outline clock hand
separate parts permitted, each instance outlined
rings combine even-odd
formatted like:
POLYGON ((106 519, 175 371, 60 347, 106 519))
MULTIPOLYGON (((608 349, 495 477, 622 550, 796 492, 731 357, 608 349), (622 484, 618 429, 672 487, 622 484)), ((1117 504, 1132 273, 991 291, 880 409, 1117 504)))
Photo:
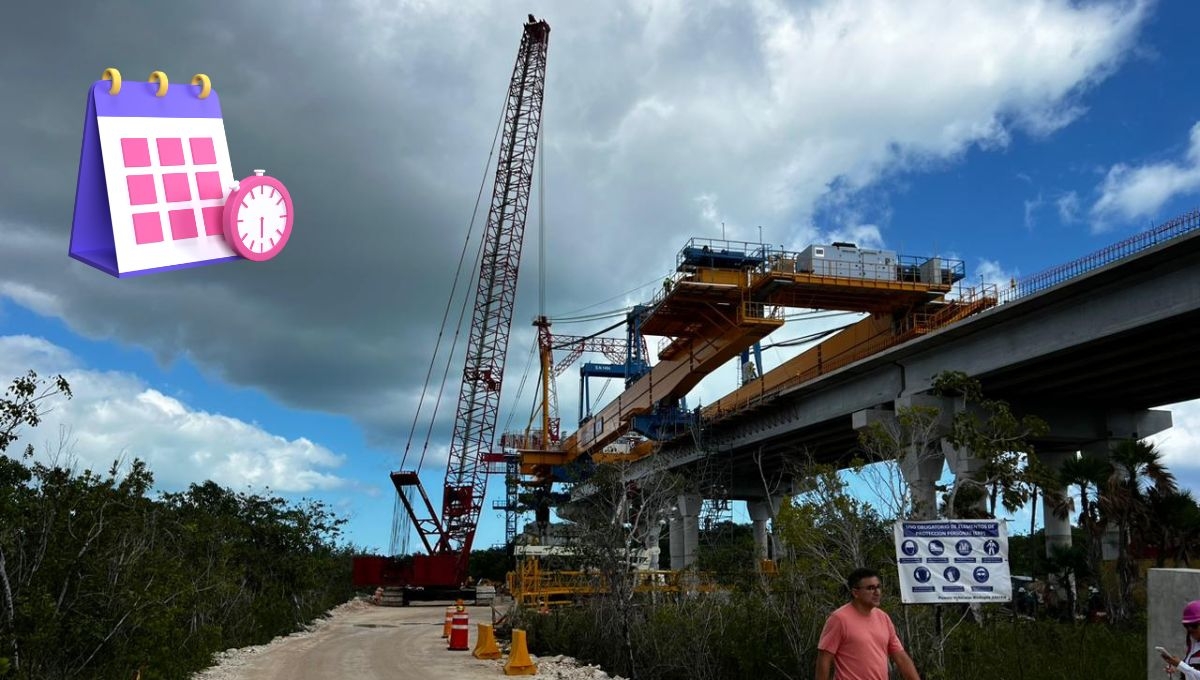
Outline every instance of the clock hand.
POLYGON ((260 217, 260 238, 265 238, 265 217, 260 217))

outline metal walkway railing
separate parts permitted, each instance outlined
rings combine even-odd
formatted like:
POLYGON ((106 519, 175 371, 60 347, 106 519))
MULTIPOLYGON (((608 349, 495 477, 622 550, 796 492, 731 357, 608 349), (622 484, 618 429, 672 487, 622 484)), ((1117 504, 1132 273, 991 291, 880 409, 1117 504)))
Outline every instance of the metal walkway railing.
POLYGON ((1200 210, 1196 210, 1171 220, 1159 226, 1072 261, 1017 280, 1000 293, 1001 304, 1025 297, 1153 247, 1200 229, 1200 210))

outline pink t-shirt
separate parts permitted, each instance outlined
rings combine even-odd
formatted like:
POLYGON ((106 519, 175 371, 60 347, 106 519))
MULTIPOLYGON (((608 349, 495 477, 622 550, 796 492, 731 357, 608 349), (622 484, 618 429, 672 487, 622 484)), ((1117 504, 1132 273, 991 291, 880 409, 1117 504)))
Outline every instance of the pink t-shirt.
POLYGON ((888 680, 888 656, 904 649, 888 614, 877 608, 872 609, 869 615, 863 615, 848 603, 835 611, 826 622, 817 647, 834 655, 835 676, 837 680, 888 680))

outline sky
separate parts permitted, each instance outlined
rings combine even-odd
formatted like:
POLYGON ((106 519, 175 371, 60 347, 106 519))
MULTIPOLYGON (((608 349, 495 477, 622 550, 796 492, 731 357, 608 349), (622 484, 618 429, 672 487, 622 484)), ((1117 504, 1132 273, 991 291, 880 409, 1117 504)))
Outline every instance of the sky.
MULTIPOLYGON (((691 237, 762 241, 795 249, 842 239, 912 255, 961 258, 970 283, 1009 281, 1082 256, 1197 207, 1200 192, 1200 97, 1192 83, 1200 61, 1187 32, 1200 17, 1195 3, 1111 0, 725 2, 377 1, 272 3, 257 1, 71 3, 51 0, 11 7, 0 25, 0 83, 11 96, 0 110, 0 380, 30 371, 67 376, 75 393, 25 438, 46 458, 103 471, 115 460, 147 460, 160 490, 174 491, 208 478, 237 490, 322 499, 349 519, 347 539, 366 550, 388 550, 394 503, 388 472, 422 457, 423 484, 438 499, 457 391, 454 365, 435 418, 430 417, 454 328, 437 344, 444 314, 456 319, 466 284, 450 295, 467 235, 478 234, 491 183, 488 161, 527 13, 551 24, 537 191, 531 201, 499 425, 521 430, 531 408, 532 390, 517 391, 536 337, 530 321, 544 311, 560 334, 587 335, 613 323, 610 313, 651 297, 691 237), (162 69, 177 84, 205 72, 218 93, 235 177, 263 167, 287 186, 295 204, 295 230, 284 252, 266 263, 241 261, 119 280, 67 257, 87 93, 108 66, 132 83, 162 69)), ((1154 438, 1184 486, 1200 492, 1200 403, 1170 404, 1176 426, 1154 438)), ((559 381, 560 411, 567 432, 577 417, 578 373, 569 370, 559 381)), ((704 380, 688 401, 707 404, 734 386, 732 365, 704 380)), ((503 517, 486 504, 476 546, 503 541, 503 517)), ((849 318, 791 321, 771 341, 803 336, 849 318)), ((767 369, 790 356, 768 350, 767 369)), ((503 490, 495 476, 488 501, 503 490)))

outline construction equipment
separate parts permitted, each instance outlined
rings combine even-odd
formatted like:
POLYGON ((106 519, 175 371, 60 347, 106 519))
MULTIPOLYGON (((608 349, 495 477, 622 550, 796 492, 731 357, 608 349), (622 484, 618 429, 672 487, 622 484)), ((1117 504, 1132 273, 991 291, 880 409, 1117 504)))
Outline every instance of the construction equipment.
MULTIPOLYGON (((557 446, 518 447, 521 473, 543 483, 554 480, 555 469, 584 457, 605 457, 604 448, 632 430, 647 439, 621 460, 634 460, 652 453, 656 444, 687 433, 699 423, 698 416, 682 407, 682 400, 701 379, 733 357, 745 356, 754 344, 784 324, 784 308, 807 308, 871 313, 893 343, 897 336, 898 321, 918 312, 931 318, 933 309, 961 309, 960 305, 943 303, 943 298, 964 275, 962 261, 897 255, 891 251, 861 249, 850 243, 813 246, 797 253, 759 243, 693 238, 678 252, 676 271, 649 305, 636 307, 637 318, 629 321, 639 335, 662 336, 657 363, 626 385, 626 390, 605 407, 583 419, 577 431, 561 439, 557 446)), ((746 392, 764 383, 761 378, 746 382, 746 392)))
POLYGON ((482 242, 474 309, 443 490, 441 512, 437 513, 415 470, 398 470, 389 475, 427 553, 414 555, 410 559, 360 558, 355 567, 355 585, 401 585, 429 598, 451 595, 464 588, 468 579, 468 562, 486 490, 488 466, 484 456, 492 450, 510 329, 542 110, 550 26, 530 15, 525 27, 509 88, 492 198, 482 242))

